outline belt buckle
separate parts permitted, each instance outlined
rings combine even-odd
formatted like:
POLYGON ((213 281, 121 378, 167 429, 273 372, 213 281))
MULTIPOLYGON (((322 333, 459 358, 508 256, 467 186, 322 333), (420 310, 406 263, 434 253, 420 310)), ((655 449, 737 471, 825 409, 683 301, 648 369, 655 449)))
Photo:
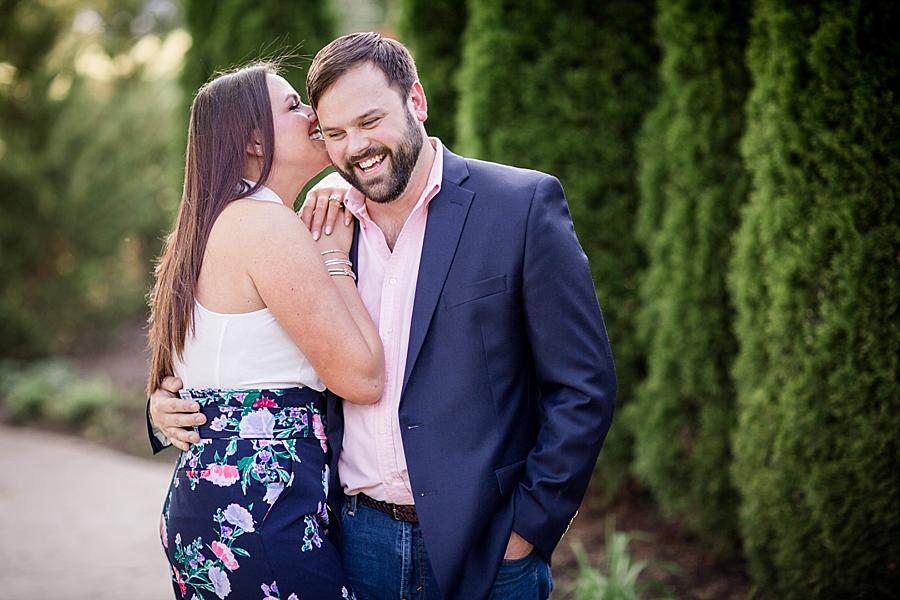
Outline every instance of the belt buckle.
POLYGON ((401 519, 399 515, 398 516, 397 506, 395 505, 391 505, 391 510, 393 519, 399 521, 401 521, 401 519))

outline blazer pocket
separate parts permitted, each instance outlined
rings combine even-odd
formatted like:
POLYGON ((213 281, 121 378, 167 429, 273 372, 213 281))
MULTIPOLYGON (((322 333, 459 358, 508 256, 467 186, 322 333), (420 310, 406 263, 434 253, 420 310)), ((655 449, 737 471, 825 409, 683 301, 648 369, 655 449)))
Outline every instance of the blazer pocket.
POLYGON ((452 289, 445 289, 443 297, 444 303, 447 308, 451 308, 467 302, 469 302, 506 291, 507 287, 506 282, 506 274, 491 277, 470 284, 466 284, 452 289))
POLYGON ((525 470, 526 459, 511 464, 495 470, 495 475, 497 479, 501 495, 506 496, 512 492, 521 480, 525 470))

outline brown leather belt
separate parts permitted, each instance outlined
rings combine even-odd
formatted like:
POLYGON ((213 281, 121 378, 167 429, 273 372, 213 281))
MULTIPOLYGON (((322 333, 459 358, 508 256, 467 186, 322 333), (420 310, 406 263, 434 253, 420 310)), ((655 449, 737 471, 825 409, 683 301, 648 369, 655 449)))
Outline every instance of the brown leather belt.
POLYGON ((368 496, 363 493, 359 493, 357 497, 358 503, 386 514, 395 520, 403 522, 415 523, 419 522, 415 507, 415 505, 398 505, 376 500, 368 496))

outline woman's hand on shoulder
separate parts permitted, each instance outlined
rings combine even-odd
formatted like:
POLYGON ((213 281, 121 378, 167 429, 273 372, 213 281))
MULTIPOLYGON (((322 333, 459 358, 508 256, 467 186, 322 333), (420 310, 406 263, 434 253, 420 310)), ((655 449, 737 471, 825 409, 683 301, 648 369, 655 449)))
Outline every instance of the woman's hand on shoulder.
POLYGON ((351 225, 353 217, 344 207, 344 200, 350 188, 349 184, 335 172, 324 178, 309 191, 299 212, 301 220, 310 231, 314 240, 320 240, 322 232, 327 236, 332 234, 342 222, 345 227, 351 225))

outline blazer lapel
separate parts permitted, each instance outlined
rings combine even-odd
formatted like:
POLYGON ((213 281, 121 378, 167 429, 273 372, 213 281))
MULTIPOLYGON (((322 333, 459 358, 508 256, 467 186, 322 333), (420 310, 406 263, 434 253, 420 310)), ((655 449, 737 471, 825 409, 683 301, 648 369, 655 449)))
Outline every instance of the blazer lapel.
POLYGON ((360 225, 358 219, 353 219, 354 229, 349 255, 349 259, 352 263, 351 268, 354 274, 358 277, 359 274, 357 265, 359 237, 360 225))
POLYGON ((456 251, 474 193, 458 185, 469 175, 464 160, 445 149, 444 154, 444 175, 442 179, 441 190, 428 204, 428 215, 421 256, 413 308, 406 364, 401 399, 421 349, 456 251))

